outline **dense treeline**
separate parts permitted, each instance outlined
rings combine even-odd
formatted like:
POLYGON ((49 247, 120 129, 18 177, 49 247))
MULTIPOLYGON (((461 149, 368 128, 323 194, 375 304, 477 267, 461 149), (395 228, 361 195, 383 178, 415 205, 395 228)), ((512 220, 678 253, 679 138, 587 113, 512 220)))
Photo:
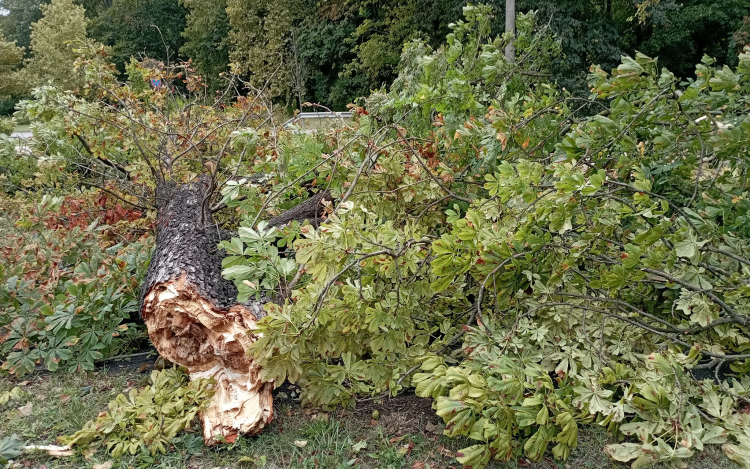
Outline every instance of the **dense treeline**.
MULTIPOLYGON (((420 0, 392 1, 353 0, 272 2, 267 0, 76 0, 85 10, 85 29, 67 37, 72 41, 85 34, 111 48, 112 59, 122 74, 131 59, 149 57, 165 62, 191 59, 213 92, 222 86, 220 75, 233 62, 256 87, 268 86, 277 102, 291 110, 306 102, 315 102, 340 111, 357 98, 388 85, 394 80, 404 42, 419 38, 437 47, 449 32, 449 25, 459 20, 466 0, 420 0)), ((638 4, 630 0, 551 0, 537 1, 521 0, 516 4, 518 13, 534 9, 561 43, 563 53, 552 59, 551 70, 556 83, 577 94, 586 94, 586 71, 591 63, 610 70, 624 54, 632 55, 637 51, 660 58, 660 64, 682 78, 692 77, 693 67, 705 54, 715 58, 721 64, 736 65, 739 52, 748 41, 750 4, 742 0, 651 0, 638 4)), ((33 46, 33 32, 44 13, 45 0, 0 0, 0 7, 8 13, 0 19, 0 74, 18 69, 41 52, 33 46)), ((28 95, 32 86, 46 82, 55 74, 37 70, 34 78, 4 79, 0 91, 5 100, 0 107, 0 113, 10 113, 18 98, 28 95)), ((496 0, 489 2, 497 13, 491 22, 492 34, 503 33, 505 1, 496 0)), ((71 27, 64 14, 47 21, 60 29, 71 27)), ((50 68, 60 63, 45 58, 50 68)), ((69 79, 63 86, 73 86, 69 79)))

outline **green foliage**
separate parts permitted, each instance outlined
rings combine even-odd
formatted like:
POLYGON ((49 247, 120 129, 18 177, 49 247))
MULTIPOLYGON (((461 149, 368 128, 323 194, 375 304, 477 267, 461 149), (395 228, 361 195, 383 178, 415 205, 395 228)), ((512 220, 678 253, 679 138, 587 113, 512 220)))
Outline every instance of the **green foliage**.
MULTIPOLYGON (((717 59, 721 63, 733 66, 737 64, 738 52, 742 52, 742 45, 738 48, 733 43, 732 35, 742 28, 743 17, 750 15, 750 5, 740 0, 723 0, 719 2, 711 0, 695 0, 680 2, 663 0, 649 9, 649 21, 640 32, 645 37, 636 43, 628 46, 652 56, 658 56, 664 66, 680 77, 691 77, 693 70, 693 64, 698 63, 705 54, 717 59)), ((635 42, 636 38, 630 37, 628 42, 635 42)))
POLYGON ((74 70, 74 63, 81 54, 78 49, 83 46, 86 40, 86 30, 88 22, 85 17, 85 10, 71 0, 52 0, 51 4, 41 6, 42 16, 40 20, 31 25, 30 48, 33 55, 27 62, 21 76, 33 86, 45 84, 51 81, 55 86, 64 89, 74 89, 83 85, 83 76, 74 70))
POLYGON ((41 6, 49 4, 49 0, 1 0, 0 7, 8 11, 7 17, 8 21, 3 23, 3 35, 11 40, 16 42, 18 46, 24 48, 28 51, 31 43, 31 25, 41 19, 42 15, 41 6))
MULTIPOLYGON (((57 159, 73 181, 116 186, 118 200, 133 205, 147 204, 158 182, 185 182, 208 170, 221 190, 222 201, 241 221, 238 236, 219 245, 228 253, 222 272, 238 286, 240 301, 269 299, 250 354, 263 366, 263 378, 301 383, 303 403, 325 406, 353 405, 357 396, 383 397, 415 385, 418 394, 432 398, 450 436, 466 436, 476 443, 458 452, 458 461, 469 468, 516 457, 566 459, 576 445, 579 425, 598 423, 622 439, 606 453, 637 468, 660 462, 676 468, 707 445, 721 444, 729 457, 745 465, 750 455, 750 422, 747 417, 750 361, 750 233, 747 179, 750 150, 750 48, 731 66, 705 56, 686 81, 646 55, 623 56, 615 70, 591 66, 586 96, 562 89, 557 78, 565 50, 606 65, 619 53, 615 38, 643 32, 666 18, 686 30, 711 21, 673 4, 652 1, 636 12, 631 4, 560 5, 569 15, 548 24, 550 8, 518 14, 513 62, 503 56, 511 36, 503 34, 490 5, 465 5, 440 48, 398 18, 419 15, 421 2, 400 3, 391 13, 370 2, 321 5, 308 17, 307 5, 228 1, 232 70, 258 87, 270 80, 270 94, 280 101, 335 94, 342 104, 346 93, 394 81, 354 108, 354 122, 321 136, 258 129, 273 111, 258 104, 265 96, 209 101, 191 66, 126 61, 127 82, 120 82, 103 49, 79 62, 88 84, 79 95, 43 86, 19 106, 25 116, 38 120, 32 151, 57 159), (291 207, 320 189, 333 195, 320 226, 296 225, 270 230, 261 219, 291 207), (590 26, 574 48, 577 20, 590 26), (309 80, 309 64, 325 69, 309 80), (299 27, 321 21, 302 35, 299 27), (152 78, 170 86, 150 86, 152 78)), ((22 374, 39 364, 85 368, 120 345, 110 338, 134 309, 141 264, 135 252, 93 236, 96 226, 65 213, 73 228, 63 234, 48 212, 78 198, 54 199, 41 191, 58 192, 60 180, 13 153, 3 159, 15 164, 14 196, 31 186, 42 203, 9 227, 28 239, 12 238, 0 253, 11 260, 0 267, 2 349, 8 370, 22 374), (60 246, 74 245, 84 258, 61 252, 60 246)), ((166 436, 150 424, 139 428, 140 405, 136 395, 116 402, 110 416, 73 437, 82 445, 107 443, 114 453, 163 451, 189 415, 181 415, 166 436), (103 428, 128 431, 109 440, 103 428)), ((191 13, 188 50, 203 54, 220 39, 199 25, 224 21, 220 8, 186 1, 191 13)), ((648 33, 659 51, 677 43, 667 32, 648 33)), ((690 54, 712 49, 697 43, 690 54)))
POLYGON ((139 290, 149 253, 148 240, 123 245, 103 241, 104 236, 111 228, 96 221, 87 226, 75 226, 75 214, 68 211, 61 212, 61 205, 76 207, 77 200, 70 198, 44 196, 38 204, 23 207, 30 214, 17 220, 13 226, 3 226, 3 237, 0 247, 0 309, 0 355, 3 359, 3 369, 19 376, 32 371, 39 363, 52 372, 63 366, 69 371, 80 369, 93 370, 95 360, 127 350, 129 343, 140 336, 142 330, 131 320, 137 314, 139 290), (60 222, 59 217, 68 218, 66 229, 50 229, 60 222))
POLYGON ((90 35, 101 43, 111 47, 111 59, 116 65, 120 73, 124 72, 132 57, 139 61, 149 58, 168 64, 178 62, 178 54, 185 42, 181 34, 185 30, 187 10, 176 0, 115 0, 112 5, 91 21, 90 35))
POLYGON ((226 1, 196 0, 182 0, 181 4, 188 9, 185 28, 181 34, 186 40, 180 50, 180 54, 191 59, 195 65, 196 71, 203 75, 210 89, 217 90, 221 88, 224 83, 220 78, 220 74, 228 71, 229 58, 228 49, 229 20, 226 11, 226 1))
POLYGON ((296 272, 298 268, 296 262, 292 259, 280 257, 278 248, 275 244, 277 229, 265 229, 265 225, 262 221, 257 230, 247 227, 240 227, 238 231, 239 237, 219 243, 219 247, 224 249, 229 255, 222 260, 223 269, 222 274, 227 279, 234 280, 238 289, 238 301, 245 303, 250 296, 254 296, 259 300, 261 292, 266 293, 276 291, 280 284, 286 284, 296 272))
POLYGON ((15 386, 11 390, 6 392, 0 393, 0 408, 6 405, 10 402, 14 402, 20 400, 24 395, 24 394, 20 387, 15 386))
POLYGON ((15 123, 14 119, 10 117, 0 118, 0 136, 9 136, 15 129, 15 123))
MULTIPOLYGON (((320 229, 303 226, 293 244, 296 262, 304 276, 281 305, 266 304, 268 316, 258 323, 262 336, 250 349, 267 379, 298 381, 303 387, 303 402, 326 406, 351 404, 355 395, 395 394, 411 383, 419 395, 432 397, 449 435, 465 435, 478 443, 459 452, 458 461, 468 467, 482 467, 490 461, 524 456, 537 461, 547 452, 564 461, 576 444, 578 425, 596 423, 630 440, 607 448, 609 456, 641 468, 658 462, 684 468, 686 459, 710 444, 722 444, 726 455, 737 461, 748 460, 748 347, 750 253, 746 178, 750 145, 747 105, 750 94, 750 50, 740 56, 738 67, 718 67, 707 57, 696 69, 696 81, 682 82, 648 56, 625 57, 611 74, 593 66, 589 76, 590 98, 579 98, 556 88, 546 79, 559 45, 532 13, 518 17, 517 61, 508 64, 502 53, 508 37, 492 37, 488 7, 465 7, 466 21, 456 22, 445 47, 435 51, 417 41, 405 48, 400 73, 389 93, 375 93, 357 113, 356 125, 319 143, 305 137, 285 139, 281 194, 246 191, 246 207, 269 208, 303 180, 324 181, 337 200, 320 229), (703 379, 704 368, 722 380, 703 379)), ((233 254, 254 259, 239 243, 233 254)), ((251 274, 233 271, 235 283, 251 274)))
POLYGON ((229 40, 232 45, 229 56, 232 62, 236 64, 243 75, 249 76, 250 82, 257 88, 266 89, 272 97, 279 97, 289 102, 293 88, 293 76, 296 72, 292 63, 296 58, 292 48, 292 32, 295 24, 305 13, 303 2, 284 2, 248 0, 227 0, 226 10, 231 28, 229 34, 229 40))
POLYGON ((5 98, 11 95, 20 94, 24 86, 19 77, 18 69, 23 59, 24 49, 16 46, 16 41, 8 42, 0 32, 0 97, 5 98))
POLYGON ((184 372, 178 369, 166 369, 162 371, 151 371, 151 385, 140 390, 132 389, 128 395, 121 394, 108 404, 108 411, 93 421, 87 422, 82 429, 71 436, 59 438, 64 444, 84 448, 95 448, 104 447, 117 459, 128 453, 132 455, 139 453, 154 455, 158 453, 165 453, 181 431, 188 429, 199 411, 203 409, 209 399, 213 394, 213 381, 204 379, 188 381, 184 372))

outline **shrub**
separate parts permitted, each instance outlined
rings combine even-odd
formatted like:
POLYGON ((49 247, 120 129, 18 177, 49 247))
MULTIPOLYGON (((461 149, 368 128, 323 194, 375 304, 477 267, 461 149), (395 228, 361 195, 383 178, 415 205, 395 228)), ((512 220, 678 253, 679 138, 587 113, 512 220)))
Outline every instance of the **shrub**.
POLYGON ((4 359, 3 370, 19 375, 32 371, 39 362, 52 372, 63 364, 68 370, 93 369, 95 360, 127 350, 130 343, 142 336, 142 327, 132 321, 137 314, 140 284, 148 261, 150 240, 146 238, 127 245, 108 243, 103 239, 108 227, 92 223, 87 226, 72 226, 61 229, 47 229, 43 221, 51 215, 59 217, 62 198, 45 196, 40 203, 22 206, 30 214, 14 223, 3 226, 0 244, 0 356, 4 359))
POLYGON ((15 122, 13 118, 9 117, 2 117, 0 120, 0 136, 5 135, 10 135, 14 131, 15 127, 15 122))

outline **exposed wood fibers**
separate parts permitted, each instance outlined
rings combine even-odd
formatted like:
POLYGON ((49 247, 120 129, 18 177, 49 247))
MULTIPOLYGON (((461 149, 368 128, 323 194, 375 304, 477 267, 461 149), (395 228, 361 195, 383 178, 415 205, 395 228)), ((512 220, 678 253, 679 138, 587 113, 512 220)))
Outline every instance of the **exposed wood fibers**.
POLYGON ((204 442, 208 445, 219 443, 222 437, 229 442, 233 442, 239 434, 257 435, 273 418, 272 383, 262 383, 260 379, 260 368, 245 351, 259 337, 254 334, 256 318, 245 305, 236 304, 227 310, 220 309, 212 302, 202 297, 183 275, 177 279, 154 285, 145 296, 142 309, 142 316, 148 328, 150 338, 160 354, 170 361, 187 368, 191 379, 214 378, 216 392, 209 405, 200 415, 203 430, 204 442))

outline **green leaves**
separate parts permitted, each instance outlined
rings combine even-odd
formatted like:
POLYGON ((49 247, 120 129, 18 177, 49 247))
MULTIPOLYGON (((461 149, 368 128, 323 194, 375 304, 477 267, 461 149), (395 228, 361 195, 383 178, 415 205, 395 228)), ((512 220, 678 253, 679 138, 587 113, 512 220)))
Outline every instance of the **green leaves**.
MULTIPOLYGON (((120 352, 143 329, 127 322, 137 308, 137 300, 149 253, 148 244, 133 243, 126 247, 115 245, 105 249, 99 245, 101 234, 91 226, 84 231, 77 227, 66 230, 52 230, 38 225, 29 228, 21 237, 9 237, 0 244, 0 259, 7 267, 0 270, 0 307, 5 312, 0 317, 0 355, 4 359, 3 368, 18 375, 32 371, 38 365, 42 365, 52 372, 64 365, 69 372, 78 369, 93 369, 95 359, 120 352), (9 243, 15 251, 17 239, 33 241, 18 251, 10 263, 5 255, 9 243)), ((63 200, 53 200, 48 197, 39 205, 59 205, 63 200)))
POLYGON ((746 427, 743 432, 736 435, 737 440, 737 444, 725 444, 723 447, 725 454, 733 461, 740 465, 744 469, 750 467, 750 431, 749 433, 746 427))
MULTIPOLYGON (((677 467, 707 444, 729 443, 727 451, 742 455, 745 421, 735 396, 747 396, 750 383, 744 374, 720 384, 695 381, 685 369, 746 354, 750 340, 740 318, 747 316, 750 240, 745 182, 748 127, 745 68, 715 73, 706 63, 693 84, 684 85, 645 54, 625 58, 612 75, 593 67, 587 115, 577 111, 580 100, 540 80, 531 87, 513 81, 513 66, 502 59, 501 42, 482 41, 479 18, 456 25, 446 48, 432 53, 423 44, 406 46, 405 69, 391 92, 373 95, 359 129, 342 132, 353 141, 334 168, 315 159, 336 193, 349 195, 317 230, 305 229, 293 244, 296 260, 306 271, 284 305, 270 306, 251 352, 264 367, 264 377, 300 381, 305 404, 350 405, 357 394, 395 393, 411 384, 420 396, 431 398, 448 434, 474 440, 456 455, 460 463, 473 468, 523 454, 535 461, 549 454, 563 461, 577 445, 579 425, 597 423, 627 439, 608 448, 611 458, 641 467, 661 461, 677 467), (384 130, 380 145, 371 140, 378 120, 399 123, 397 138, 384 130), (374 167, 362 164, 378 149, 374 167), (471 49, 481 53, 466 60, 471 49)), ((262 232, 242 229, 237 239, 226 245, 225 275, 254 288, 271 275, 268 266, 278 253, 262 232)), ((329 149, 318 149, 304 138, 289 142, 285 154, 329 154, 329 149)), ((545 39, 527 32, 519 47, 545 39)), ((304 156, 294 174, 311 169, 304 156)), ((748 369, 738 360, 732 369, 742 374, 748 369)))
MULTIPOLYGON (((257 230, 247 227, 240 227, 238 231, 239 237, 219 243, 219 247, 225 249, 229 255, 222 260, 222 276, 229 280, 233 280, 238 290, 238 302, 246 302, 251 295, 258 297, 261 292, 273 292, 281 285, 285 285, 298 270, 298 265, 292 258, 280 256, 278 248, 275 243, 279 233, 276 228, 265 229, 266 222, 260 222, 257 230)), ((291 239, 287 239, 286 243, 291 243, 291 239)))
POLYGON ((590 414, 596 414, 600 413, 606 415, 609 413, 612 405, 607 399, 614 393, 610 390, 600 389, 592 385, 593 389, 586 387, 577 387, 573 390, 580 396, 572 402, 582 408, 584 404, 588 404, 588 410, 590 414))
POLYGON ((81 430, 70 436, 59 438, 63 443, 84 449, 88 447, 98 448, 104 446, 116 458, 120 458, 126 453, 135 454, 143 448, 152 455, 165 452, 180 432, 188 427, 213 394, 213 381, 204 379, 187 382, 187 376, 181 371, 174 368, 161 371, 153 371, 150 378, 152 384, 141 390, 132 389, 128 396, 121 394, 109 403, 107 412, 93 421, 87 422, 81 430))
POLYGON ((456 454, 457 461, 466 467, 477 468, 483 467, 489 462, 491 454, 487 444, 480 444, 461 449, 456 454))
POLYGON ((0 464, 8 464, 9 460, 13 459, 22 454, 24 443, 15 435, 4 438, 0 441, 0 464))

